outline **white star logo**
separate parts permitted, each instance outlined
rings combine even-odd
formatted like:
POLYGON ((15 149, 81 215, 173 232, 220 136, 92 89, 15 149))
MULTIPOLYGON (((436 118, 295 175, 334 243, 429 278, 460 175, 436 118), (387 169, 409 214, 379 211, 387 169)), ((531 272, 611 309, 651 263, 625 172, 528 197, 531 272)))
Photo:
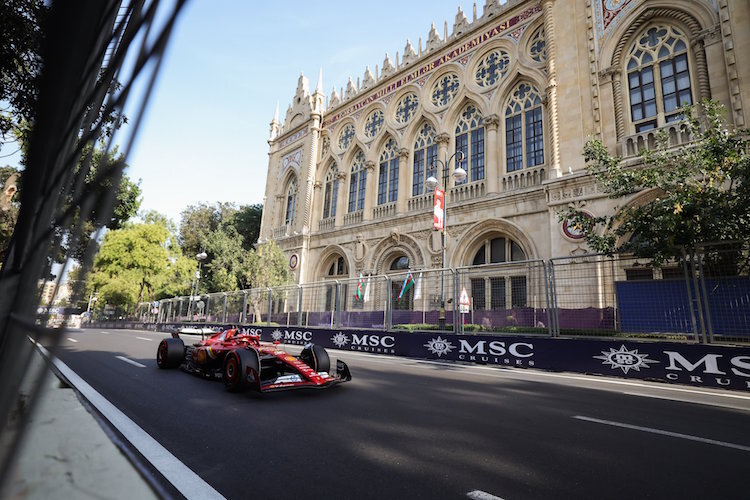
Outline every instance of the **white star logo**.
POLYGON ((432 339, 423 345, 432 353, 437 355, 440 357, 444 354, 448 354, 455 348, 450 341, 442 339, 439 335, 437 339, 432 339))
POLYGON ((338 332, 338 333, 332 336, 331 340, 336 346, 340 348, 345 346, 349 341, 349 339, 347 335, 342 332, 338 332))
POLYGON ((631 369, 638 372, 642 368, 649 368, 649 363, 659 363, 659 361, 646 359, 648 354, 639 353, 637 349, 630 351, 623 344, 618 351, 611 347, 608 352, 603 350, 601 356, 594 356, 593 358, 603 360, 602 364, 606 365, 610 365, 612 369, 620 368, 626 375, 631 369))
POLYGON ((271 336, 274 341, 279 341, 281 340, 283 336, 282 332, 278 329, 277 329, 272 332, 271 336))

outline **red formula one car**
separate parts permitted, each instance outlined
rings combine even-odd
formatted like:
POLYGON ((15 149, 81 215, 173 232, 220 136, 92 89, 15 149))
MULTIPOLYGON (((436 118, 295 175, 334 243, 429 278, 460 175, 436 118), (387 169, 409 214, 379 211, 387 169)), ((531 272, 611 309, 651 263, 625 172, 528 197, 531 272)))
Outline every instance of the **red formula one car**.
POLYGON ((171 368, 178 367, 187 372, 214 379, 222 379, 227 389, 231 391, 241 391, 249 389, 265 392, 302 388, 326 388, 352 379, 349 368, 343 361, 337 360, 333 363, 327 352, 322 346, 311 344, 306 345, 299 356, 294 356, 280 348, 278 344, 261 343, 259 335, 243 333, 235 329, 227 329, 216 333, 201 341, 186 347, 178 333, 173 333, 173 337, 162 340, 157 350, 157 363, 160 368, 171 368))

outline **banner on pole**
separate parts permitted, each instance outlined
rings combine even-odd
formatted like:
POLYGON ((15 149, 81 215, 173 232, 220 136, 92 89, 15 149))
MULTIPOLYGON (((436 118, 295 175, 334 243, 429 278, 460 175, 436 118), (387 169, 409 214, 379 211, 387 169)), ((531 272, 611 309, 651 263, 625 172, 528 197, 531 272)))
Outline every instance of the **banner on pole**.
POLYGON ((445 199, 445 192, 442 190, 436 188, 434 194, 434 223, 433 228, 440 230, 444 230, 445 199))

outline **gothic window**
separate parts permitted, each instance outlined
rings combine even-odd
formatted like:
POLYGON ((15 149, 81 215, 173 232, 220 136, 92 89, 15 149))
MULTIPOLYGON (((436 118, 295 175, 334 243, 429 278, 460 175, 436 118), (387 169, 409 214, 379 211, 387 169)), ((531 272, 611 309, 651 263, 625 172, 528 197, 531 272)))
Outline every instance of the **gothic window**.
POLYGON ((529 47, 529 54, 532 60, 538 63, 546 62, 546 46, 544 28, 542 27, 536 31, 532 37, 529 47))
POLYGON ((648 130, 661 126, 669 122, 681 119, 679 109, 683 104, 693 104, 691 89, 687 39, 677 28, 667 25, 649 27, 641 33, 628 53, 627 62, 627 76, 631 118, 636 132, 648 130))
POLYGON ((455 97, 459 89, 459 77, 454 73, 449 73, 436 82, 432 89, 431 96, 432 103, 437 107, 444 107, 455 97))
POLYGON ((354 126, 351 124, 347 124, 342 130, 339 136, 338 143, 340 149, 345 151, 349 147, 353 140, 355 135, 354 126))
POLYGON ((337 166, 334 162, 329 169, 325 179, 324 195, 323 218, 325 219, 335 217, 336 213, 336 208, 338 193, 338 170, 337 166))
MULTIPOLYGON (((348 268, 345 258, 339 255, 340 256, 334 256, 328 268, 325 278, 332 279, 348 276, 348 268)), ((336 294, 336 285, 331 284, 326 286, 325 299, 325 311, 333 311, 336 294)), ((343 297, 347 296, 347 283, 341 283, 341 293, 343 297)), ((345 308, 347 306, 343 300, 341 305, 345 308)))
POLYGON ((349 213, 363 210, 364 206, 366 186, 366 180, 367 172, 365 166, 365 154, 360 150, 355 157, 350 172, 349 203, 349 213))
POLYGON ((423 194, 425 179, 431 175, 437 175, 429 170, 436 163, 437 155, 437 145, 435 142, 435 130, 428 124, 424 124, 420 129, 414 145, 412 196, 418 196, 423 194))
POLYGON ((401 98, 396 105, 395 118, 398 123, 402 124, 406 124, 415 114, 419 104, 418 98, 415 93, 408 93, 401 98))
POLYGON ((544 140, 542 112, 542 106, 538 91, 533 85, 526 83, 521 83, 513 93, 507 106, 505 112, 507 172, 516 171, 528 167, 544 164, 544 140))
POLYGON ((328 136, 324 136, 322 140, 321 151, 321 158, 325 156, 328 152, 330 148, 330 140, 328 136))
POLYGON ((294 223, 295 214, 297 197, 297 181, 294 177, 290 182, 287 189, 285 219, 285 224, 290 225, 294 223))
POLYGON ((327 276, 331 277, 346 276, 348 275, 348 268, 345 260, 343 256, 338 256, 333 259, 328 269, 327 276))
MULTIPOLYGON (((397 300, 403 286, 403 281, 392 280, 392 301, 394 310, 411 310, 413 307, 414 285, 406 291, 400 300, 397 300)), ((389 267, 390 271, 407 271, 410 267, 409 257, 401 256, 394 259, 389 267)), ((404 280, 407 278, 404 275, 404 280)))
POLYGON ((503 50, 497 49, 484 56, 478 66, 475 75, 475 80, 478 85, 482 87, 489 88, 494 87, 505 75, 510 65, 510 58, 507 52, 503 50))
POLYGON ((394 139, 389 139, 380 155, 379 164, 378 191, 378 206, 390 202, 396 201, 398 194, 399 161, 397 145, 394 139))
POLYGON ((366 119, 364 125, 364 135, 371 139, 375 137, 382 127, 384 120, 384 115, 382 110, 374 110, 366 119))
MULTIPOLYGON (((474 308, 478 310, 491 309, 503 309, 515 307, 527 307, 526 275, 508 276, 507 271, 503 272, 503 276, 493 276, 492 268, 488 268, 485 273, 487 277, 471 279, 471 285, 474 308)), ((476 252, 472 261, 472 266, 500 263, 524 261, 526 257, 525 253, 519 244, 507 237, 496 237, 485 240, 476 252)))
POLYGON ((485 132, 482 122, 482 116, 474 105, 468 105, 460 115, 455 131, 456 135, 456 152, 462 151, 464 160, 461 166, 467 170, 467 180, 462 182, 483 180, 485 176, 484 149, 485 132))

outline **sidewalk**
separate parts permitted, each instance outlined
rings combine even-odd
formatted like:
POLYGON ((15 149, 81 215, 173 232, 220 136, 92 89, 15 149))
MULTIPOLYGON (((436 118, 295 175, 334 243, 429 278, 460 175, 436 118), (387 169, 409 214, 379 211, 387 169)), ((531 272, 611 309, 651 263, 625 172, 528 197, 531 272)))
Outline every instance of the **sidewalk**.
MULTIPOLYGON (((14 465, 14 470, 3 493, 5 498, 14 499, 119 499, 154 499, 158 497, 147 482, 128 459, 107 436, 94 416, 90 414, 79 400, 75 391, 67 387, 49 370, 41 388, 38 402, 33 414, 27 425, 26 432, 14 465)), ((44 363, 40 355, 35 357, 33 363, 44 363)))

